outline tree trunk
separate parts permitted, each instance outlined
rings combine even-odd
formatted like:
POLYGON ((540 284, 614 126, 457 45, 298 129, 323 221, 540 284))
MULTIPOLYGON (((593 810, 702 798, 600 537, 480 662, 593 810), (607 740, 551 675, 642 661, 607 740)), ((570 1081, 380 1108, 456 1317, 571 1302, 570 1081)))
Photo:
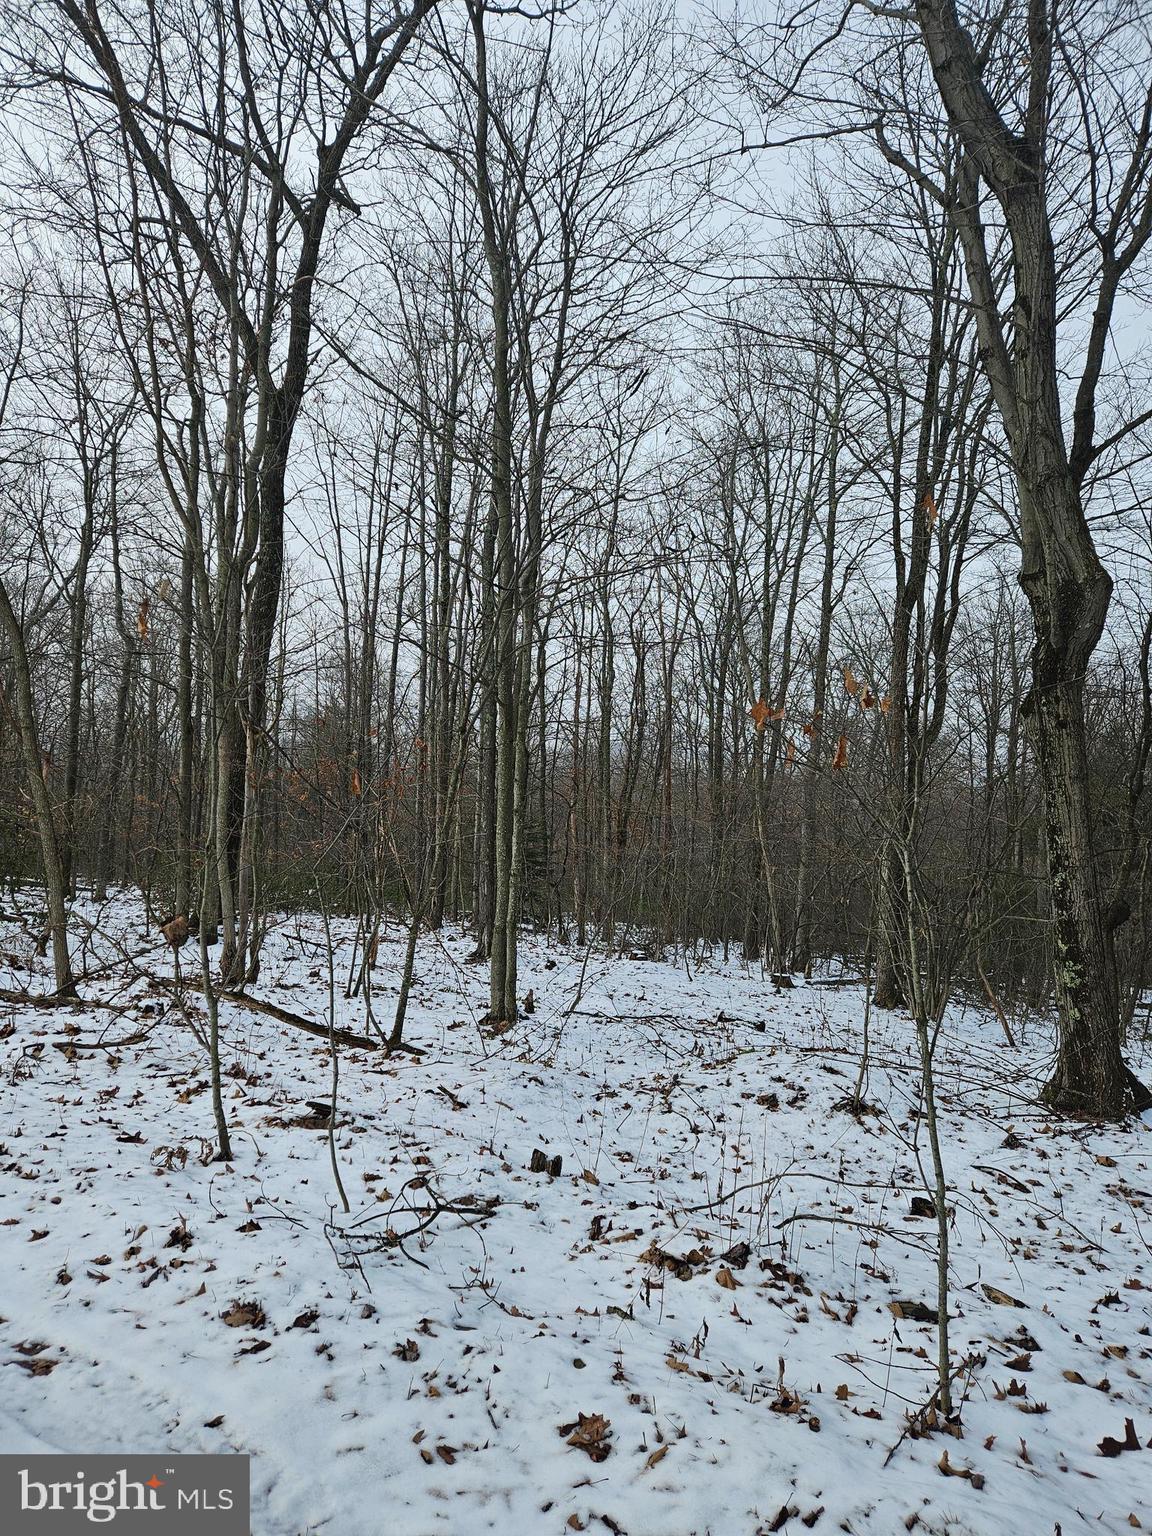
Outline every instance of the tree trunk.
MULTIPOLYGON (((1128 1082, 1120 1048, 1119 1007, 1114 970, 1109 964, 1102 901, 1095 855, 1084 714, 1084 660, 1055 649, 1046 636, 1038 639, 1034 656, 1034 681, 1026 711, 1041 779, 1055 957, 1054 988, 1059 1020, 1059 1047, 1055 1070, 1043 1096, 1049 1104, 1068 1113, 1117 1118, 1124 1113, 1128 1082)), ((1075 606, 1077 597, 1065 587, 1065 601, 1075 606)))
POLYGON ((11 604, 6 587, 0 581, 0 622, 11 649, 15 688, 15 712, 29 795, 33 803, 41 845, 48 914, 48 929, 52 946, 56 992, 63 997, 75 992, 75 984, 71 967, 67 930, 66 877, 52 804, 44 775, 43 758, 39 740, 30 667, 23 628, 11 604))

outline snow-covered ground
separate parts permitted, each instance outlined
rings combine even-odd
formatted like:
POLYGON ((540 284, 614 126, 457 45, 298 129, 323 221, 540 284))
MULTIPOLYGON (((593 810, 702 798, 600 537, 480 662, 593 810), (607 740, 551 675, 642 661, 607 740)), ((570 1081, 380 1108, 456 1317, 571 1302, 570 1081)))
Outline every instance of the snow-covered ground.
MULTIPOLYGON (((335 1153, 352 1212, 343 1214, 324 1126, 306 1102, 328 1098, 332 1071, 326 1042, 242 1006, 221 1005, 233 1161, 216 1163, 205 1053, 155 977, 170 978, 173 960, 124 901, 104 911, 86 947, 84 994, 117 1009, 0 1006, 0 1450, 245 1452, 252 1455, 255 1536, 610 1532, 638 1536, 749 1536, 769 1530, 998 1536, 1152 1529, 1152 1124, 1109 1130, 1051 1121, 1033 1101, 1050 1042, 1035 1023, 1013 1051, 984 1012, 954 1010, 938 1047, 939 1092, 951 1191, 952 1336, 963 1436, 908 1434, 934 1385, 935 1328, 914 1315, 935 1305, 935 1222, 923 1212, 928 1148, 917 1116, 913 1041, 906 1017, 876 1015, 863 1118, 836 1107, 855 1086, 864 1010, 860 985, 778 988, 736 962, 611 959, 525 938, 522 984, 536 1011, 498 1041, 481 1030, 485 979, 461 933, 422 940, 407 1033, 423 1057, 341 1049, 335 1153), (564 1160, 559 1176, 528 1171, 535 1149, 564 1160), (1130 1418, 1141 1449, 1106 1455, 1125 1434, 1130 1418)), ((319 922, 287 918, 273 930, 256 996, 325 1022, 329 972, 319 922)), ((4 988, 38 990, 47 981, 18 926, 0 927, 4 988)), ((338 1023, 364 1029, 363 1001, 343 999, 352 927, 334 924, 338 1023)), ((397 931, 380 948, 375 1003, 387 1027, 403 948, 397 931)))

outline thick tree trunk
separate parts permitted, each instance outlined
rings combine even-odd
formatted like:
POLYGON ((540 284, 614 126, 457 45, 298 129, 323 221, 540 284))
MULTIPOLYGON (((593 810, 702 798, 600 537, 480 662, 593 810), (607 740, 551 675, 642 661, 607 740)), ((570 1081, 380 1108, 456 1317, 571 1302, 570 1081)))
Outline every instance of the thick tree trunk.
POLYGON ((1027 716, 1041 778, 1055 959, 1054 988, 1059 1020, 1059 1047, 1054 1073, 1044 1093, 1050 1105, 1070 1113, 1115 1118, 1123 1115, 1127 1097, 1126 1071, 1120 1048, 1119 1011, 1115 975, 1108 958, 1102 899, 1095 856, 1085 733, 1083 664, 1054 652, 1044 640, 1036 646, 1034 685, 1028 703, 1027 716))
POLYGON ((490 988, 490 1022, 499 1027, 509 1026, 516 1019, 517 897, 516 857, 522 842, 516 819, 523 809, 517 795, 517 770, 521 722, 516 643, 520 590, 516 564, 516 524, 513 481, 513 413, 511 375, 510 276, 504 229, 497 222, 497 201, 489 158, 489 100, 483 4, 470 9, 476 52, 477 95, 474 143, 477 192, 483 230, 485 257, 491 288, 492 349, 491 368, 493 399, 490 440, 492 521, 494 540, 493 678, 495 697, 494 859, 491 916, 490 988))

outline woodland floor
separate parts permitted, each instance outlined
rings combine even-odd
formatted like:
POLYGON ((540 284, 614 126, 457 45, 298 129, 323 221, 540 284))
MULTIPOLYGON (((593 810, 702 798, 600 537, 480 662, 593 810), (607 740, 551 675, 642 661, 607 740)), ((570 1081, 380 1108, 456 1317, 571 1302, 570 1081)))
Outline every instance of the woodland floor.
MULTIPOLYGON (((244 1006, 221 1005, 233 1161, 213 1163, 206 1056, 162 985, 173 964, 129 901, 80 915, 85 995, 121 1010, 0 1005, 0 1451, 240 1451, 252 1455, 255 1536, 609 1532, 631 1536, 748 1536, 769 1531, 1050 1535, 1152 1528, 1152 1115, 1118 1130, 1051 1121, 1034 1103, 1051 1044, 1041 1021, 1022 1027, 1015 1051, 984 1011, 954 1009, 937 1049, 941 1115, 951 1188, 952 1340, 963 1398, 963 1438, 906 1432, 932 1391, 935 1330, 913 1304, 934 1306, 934 1220, 923 1216, 927 1151, 917 1112, 913 1041, 905 1016, 875 1015, 865 1117, 836 1107, 853 1088, 861 1046, 862 987, 799 985, 790 991, 718 954, 697 964, 608 958, 525 938, 522 987, 534 989, 536 1011, 499 1041, 481 1031, 485 977, 462 933, 422 940, 408 1030, 424 1057, 341 1049, 335 1150, 352 1212, 342 1213, 326 1130, 306 1104, 330 1093, 328 1044, 244 1006), (527 1169, 535 1148, 564 1160, 559 1177, 527 1169), (1108 1455, 1124 1439, 1129 1418, 1141 1449, 1108 1455)), ((286 918, 273 929, 257 995, 317 1021, 328 1018, 327 954, 318 920, 286 918)), ((48 978, 18 923, 0 926, 0 987, 43 991, 48 978)), ((363 1002, 343 999, 352 929, 335 923, 337 1022, 363 1030, 363 1002)), ((398 929, 380 948, 376 1003, 387 1027, 403 949, 398 929)))

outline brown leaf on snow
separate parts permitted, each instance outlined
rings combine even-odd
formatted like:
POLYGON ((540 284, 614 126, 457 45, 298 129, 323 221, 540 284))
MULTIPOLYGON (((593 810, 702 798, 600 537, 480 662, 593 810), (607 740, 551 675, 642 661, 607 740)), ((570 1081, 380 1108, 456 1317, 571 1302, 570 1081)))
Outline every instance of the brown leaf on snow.
POLYGON ((718 1285, 727 1290, 733 1290, 739 1287, 740 1283, 727 1267, 722 1266, 716 1271, 715 1280, 718 1285))
POLYGON ((997 1288, 986 1283, 982 1283, 981 1288, 987 1299, 994 1304, 1019 1308, 1025 1308, 1028 1304, 997 1288))
POLYGON ((969 1481, 974 1489, 980 1490, 984 1487, 985 1480, 983 1475, 970 1468, 955 1467, 950 1462, 947 1450, 945 1450, 937 1464, 940 1472, 944 1475, 950 1477, 957 1477, 969 1481))
POLYGON ((50 1358, 41 1355, 31 1359, 24 1359, 14 1362, 34 1376, 40 1377, 49 1374, 60 1363, 58 1359, 50 1358))
POLYGON ((640 1257, 642 1262, 667 1270, 676 1278, 685 1281, 693 1278, 694 1266, 706 1263, 706 1255, 694 1248, 683 1256, 675 1255, 661 1248, 653 1241, 640 1257))
POLYGON ((733 1268, 744 1268, 750 1260, 752 1251, 750 1246, 746 1241, 742 1241, 720 1255, 721 1262, 733 1268))
POLYGON ((266 1315, 261 1305, 255 1301, 240 1302, 234 1300, 228 1310, 220 1314, 220 1318, 230 1327, 239 1328, 257 1328, 265 1326, 267 1321, 266 1315))
POLYGON ((596 1463, 606 1460, 611 1451, 611 1421, 600 1413, 587 1415, 580 1413, 577 1421, 559 1426, 558 1432, 566 1438, 569 1445, 582 1450, 596 1463))
POLYGON ((908 1320, 924 1323, 936 1324, 938 1320, 938 1311, 922 1302, 912 1299, 900 1299, 889 1302, 889 1309, 897 1319, 908 1320))
POLYGON ((651 1469, 658 1465, 667 1454, 670 1447, 666 1444, 659 1447, 648 1456, 645 1464, 647 1469, 651 1469))

